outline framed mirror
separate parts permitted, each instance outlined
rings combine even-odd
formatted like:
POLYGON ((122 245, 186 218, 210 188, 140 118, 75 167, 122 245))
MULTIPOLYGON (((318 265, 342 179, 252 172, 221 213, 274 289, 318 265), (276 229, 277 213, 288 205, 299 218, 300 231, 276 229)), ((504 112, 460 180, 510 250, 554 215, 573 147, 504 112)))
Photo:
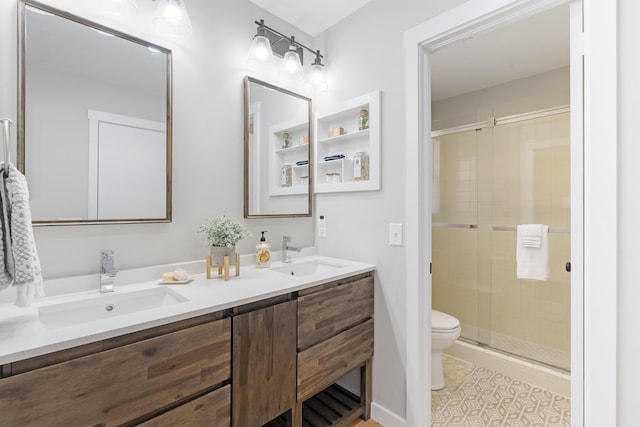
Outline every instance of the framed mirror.
POLYGON ((65 12, 31 0, 20 0, 19 7, 18 94, 18 133, 17 164, 29 182, 31 210, 34 225, 66 225, 117 223, 171 222, 172 84, 172 54, 169 50, 65 12))
POLYGON ((312 106, 311 99, 265 82, 246 76, 244 82, 244 218, 287 217, 309 217, 312 213, 312 155, 311 120, 312 106))

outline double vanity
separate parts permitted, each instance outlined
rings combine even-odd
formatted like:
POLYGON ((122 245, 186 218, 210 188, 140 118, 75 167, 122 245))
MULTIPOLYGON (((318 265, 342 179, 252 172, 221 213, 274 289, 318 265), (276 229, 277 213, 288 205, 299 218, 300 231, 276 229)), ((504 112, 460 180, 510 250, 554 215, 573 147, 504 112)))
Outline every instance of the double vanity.
MULTIPOLYGON (((95 282, 92 290, 43 298, 27 310, 0 304, 0 412, 3 425, 133 425, 154 426, 177 425, 188 420, 193 425, 248 426, 313 425, 344 425, 359 417, 369 418, 371 398, 371 360, 373 352, 373 265, 318 256, 295 258, 291 264, 274 263, 271 269, 243 268, 241 276, 225 281, 220 278, 207 280, 203 274, 194 275, 188 284, 164 285, 157 280, 117 286, 114 293, 99 294, 97 276, 89 277, 95 282), (345 374, 360 370, 360 390, 355 393, 336 384, 345 374)), ((46 287, 63 286, 63 280, 55 280, 46 287)))

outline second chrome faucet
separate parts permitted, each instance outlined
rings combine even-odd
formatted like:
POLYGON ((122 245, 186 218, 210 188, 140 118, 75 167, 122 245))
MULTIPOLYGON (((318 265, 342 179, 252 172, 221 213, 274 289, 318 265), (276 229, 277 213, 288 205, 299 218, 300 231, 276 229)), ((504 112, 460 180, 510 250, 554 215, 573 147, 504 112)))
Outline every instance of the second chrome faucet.
POLYGON ((282 242, 282 262, 285 263, 292 263, 292 259, 290 255, 289 257, 288 251, 293 251, 300 252, 301 248, 290 246, 287 244, 291 241, 291 237, 286 235, 283 235, 282 242))
POLYGON ((110 250, 102 250, 100 257, 100 293, 107 293, 115 291, 115 279, 118 272, 114 266, 114 251, 110 250))

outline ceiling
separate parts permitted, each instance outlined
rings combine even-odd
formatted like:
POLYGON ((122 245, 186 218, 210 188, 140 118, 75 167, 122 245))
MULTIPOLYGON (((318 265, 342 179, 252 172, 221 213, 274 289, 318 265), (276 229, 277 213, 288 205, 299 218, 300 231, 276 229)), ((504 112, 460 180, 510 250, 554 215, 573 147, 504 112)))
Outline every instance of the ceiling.
MULTIPOLYGON (((529 18, 482 33, 443 48, 433 53, 431 73, 432 100, 439 100, 567 66, 569 65, 569 5, 563 5, 529 18)), ((311 36, 315 36, 356 11, 372 0, 249 0, 253 3, 295 26, 311 36)))
POLYGON ((253 3, 298 28, 311 36, 315 36, 332 26, 347 16, 350 15, 372 0, 249 0, 253 3))

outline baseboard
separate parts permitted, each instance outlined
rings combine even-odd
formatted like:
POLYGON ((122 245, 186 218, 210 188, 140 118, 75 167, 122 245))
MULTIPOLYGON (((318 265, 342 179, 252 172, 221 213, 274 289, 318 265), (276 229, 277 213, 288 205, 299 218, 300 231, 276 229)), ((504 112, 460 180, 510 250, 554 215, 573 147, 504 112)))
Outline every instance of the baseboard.
POLYGON ((385 427, 407 427, 406 420, 402 418, 396 414, 379 405, 372 401, 371 408, 371 418, 381 425, 385 427))

